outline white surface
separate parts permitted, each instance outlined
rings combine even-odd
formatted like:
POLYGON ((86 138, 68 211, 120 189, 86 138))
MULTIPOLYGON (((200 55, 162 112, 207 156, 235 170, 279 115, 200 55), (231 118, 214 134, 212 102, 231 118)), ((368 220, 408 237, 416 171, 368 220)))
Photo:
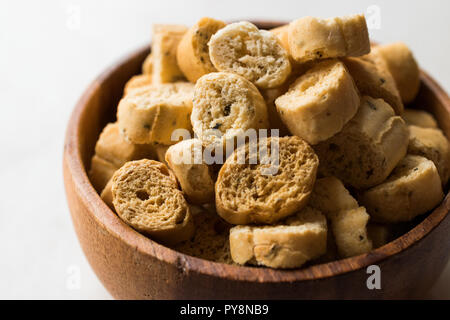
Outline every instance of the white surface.
MULTIPOLYGON (((450 27, 450 1, 375 1, 260 1, 168 1, 10 1, 1 0, 0 5, 0 141, 2 154, 0 161, 0 298, 110 299, 109 295, 92 272, 79 246, 72 227, 64 194, 61 167, 65 126, 73 106, 85 88, 103 69, 128 52, 148 42, 152 23, 179 23, 192 24, 199 18, 206 15, 222 19, 265 18, 289 20, 306 15, 329 16, 366 12, 369 5, 377 5, 381 11, 381 29, 370 31, 374 39, 383 42, 401 40, 410 45, 422 67, 430 72, 446 90, 450 92, 450 43, 448 35, 450 27)), ((450 298, 450 267, 427 297, 450 298)))

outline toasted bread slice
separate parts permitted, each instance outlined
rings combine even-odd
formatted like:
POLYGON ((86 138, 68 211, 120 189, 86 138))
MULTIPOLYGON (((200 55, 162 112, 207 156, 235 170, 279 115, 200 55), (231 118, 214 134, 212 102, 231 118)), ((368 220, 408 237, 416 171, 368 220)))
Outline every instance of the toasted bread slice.
POLYGON ((336 176, 345 184, 360 189, 372 187, 384 181, 398 163, 406 154, 408 143, 409 131, 401 117, 395 115, 393 109, 381 99, 375 99, 366 96, 361 99, 361 105, 357 113, 339 133, 329 139, 318 144, 315 148, 320 160, 319 172, 325 176, 336 176))
POLYGON ((121 134, 134 143, 139 144, 151 144, 155 143, 169 145, 176 143, 179 137, 173 137, 174 131, 177 129, 191 130, 190 117, 192 110, 192 101, 194 89, 194 85, 187 82, 180 82, 175 83, 146 86, 132 91, 121 99, 118 106, 117 117, 121 134))
POLYGON ((217 70, 212 63, 209 54, 209 48, 208 43, 212 35, 222 28, 226 25, 223 21, 213 19, 208 17, 202 18, 185 33, 177 49, 177 60, 180 68, 188 80, 194 83, 202 76, 209 73, 217 71, 217 70))
POLYGON ((360 102, 359 94, 353 80, 342 62, 334 60, 319 63, 296 80, 285 94, 277 98, 275 102, 276 106, 281 118, 288 128, 291 133, 304 139, 311 144, 316 144, 331 137, 340 131, 344 126, 357 112, 360 102))
POLYGON ((227 221, 233 224, 264 223, 273 223, 297 212, 306 206, 315 181, 318 164, 318 160, 312 148, 303 140, 294 136, 289 137, 260 139, 257 147, 258 151, 251 152, 254 146, 249 143, 237 149, 226 161, 220 170, 215 187, 216 201, 216 208, 219 215, 227 221))
POLYGON ((288 37, 289 51, 295 60, 299 62, 303 62, 320 59, 353 56, 360 56, 370 52, 370 44, 367 26, 363 15, 352 15, 348 16, 325 19, 321 19, 312 17, 304 17, 291 22, 289 26, 288 37))
POLYGON ((361 193, 359 200, 367 209, 373 219, 378 222, 390 223, 394 223, 411 220, 417 216, 423 214, 432 209, 441 202, 444 196, 441 181, 436 167, 432 161, 420 156, 408 155, 401 161, 386 181, 361 193))
POLYGON ((269 127, 267 112, 267 108, 264 100, 258 90, 251 82, 240 76, 235 74, 222 72, 208 74, 200 78, 195 85, 195 89, 191 119, 193 130, 205 146, 212 145, 221 145, 225 146, 229 141, 233 142, 237 138, 243 136, 248 129, 263 129, 269 127))
POLYGON ((189 207, 181 192, 178 188, 176 178, 164 164, 151 160, 139 160, 128 162, 115 173, 112 179, 112 193, 114 206, 119 217, 126 223, 138 231, 149 236, 154 239, 163 243, 172 244, 190 239, 194 232, 194 227, 189 207))
POLYGON ((397 42, 391 44, 375 46, 374 51, 380 53, 386 62, 390 72, 394 79, 402 100, 406 104, 412 102, 418 94, 420 86, 420 72, 418 64, 412 52, 407 45, 401 42, 397 42))
POLYGON ((326 253, 327 235, 327 225, 325 217, 317 210, 307 207, 300 212, 290 217, 281 224, 270 226, 235 226, 230 231, 230 250, 233 261, 239 264, 244 264, 248 263, 265 266, 273 268, 296 268, 301 266, 306 262, 317 258, 326 253))
POLYGON ((185 140, 169 147, 165 155, 166 162, 177 178, 183 192, 190 203, 197 204, 209 203, 214 201, 214 185, 215 181, 212 170, 203 160, 203 150, 201 141, 197 139, 188 139, 190 140, 185 140))
POLYGON ((209 54, 212 62, 218 71, 231 72, 240 75, 253 83, 257 86, 263 88, 272 88, 281 85, 287 78, 291 71, 288 53, 274 34, 268 31, 260 30, 254 25, 249 22, 244 21, 230 24, 216 32, 211 38, 209 42, 209 54))

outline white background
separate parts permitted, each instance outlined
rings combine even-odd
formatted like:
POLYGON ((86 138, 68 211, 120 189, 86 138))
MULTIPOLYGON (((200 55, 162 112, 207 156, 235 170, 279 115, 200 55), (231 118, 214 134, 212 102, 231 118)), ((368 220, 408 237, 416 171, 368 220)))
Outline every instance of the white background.
MULTIPOLYGON (((109 295, 92 272, 80 248, 72 227, 64 193, 62 175, 62 157, 65 126, 75 103, 88 84, 106 67, 125 54, 149 42, 152 23, 177 23, 192 24, 204 15, 222 19, 268 18, 288 20, 307 15, 326 17, 356 13, 367 13, 368 6, 377 5, 381 11, 381 29, 370 31, 373 39, 382 42, 402 40, 412 48, 421 66, 432 74, 446 90, 450 92, 450 0, 406 1, 344 1, 289 1, 285 0, 267 1, 222 0, 218 1, 137 1, 133 0, 119 1, 2 1, 0 3, 0 257, 0 298, 110 299, 109 295)), ((432 291, 424 297, 450 298, 450 265, 432 291)))

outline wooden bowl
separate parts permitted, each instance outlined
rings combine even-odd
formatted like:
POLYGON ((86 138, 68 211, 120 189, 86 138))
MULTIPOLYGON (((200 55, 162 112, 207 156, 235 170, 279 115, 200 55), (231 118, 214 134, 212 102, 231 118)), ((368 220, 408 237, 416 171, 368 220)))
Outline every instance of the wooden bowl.
MULTIPOLYGON (((74 109, 68 125, 64 149, 64 179, 66 192, 74 226, 83 250, 90 264, 101 281, 115 299, 256 299, 265 298, 275 299, 328 298, 408 298, 421 296, 430 288, 441 273, 448 260, 450 252, 450 200, 448 194, 441 205, 408 232, 390 243, 367 254, 296 270, 275 270, 267 268, 245 267, 211 262, 182 254, 157 243, 133 230, 114 214, 101 199, 92 186, 86 174, 97 138, 105 124, 115 119, 115 111, 125 83, 131 76, 140 72, 141 63, 149 52, 149 48, 143 48, 123 59, 100 75, 87 89, 74 109), (374 264, 379 266, 381 271, 381 289, 368 290, 366 283, 368 278, 367 267, 374 264)), ((448 96, 430 76, 422 72, 420 93, 413 106, 423 108, 434 114, 446 135, 450 137, 450 101, 448 96)), ((272 28, 282 24, 269 22, 255 22, 260 28, 272 28)))

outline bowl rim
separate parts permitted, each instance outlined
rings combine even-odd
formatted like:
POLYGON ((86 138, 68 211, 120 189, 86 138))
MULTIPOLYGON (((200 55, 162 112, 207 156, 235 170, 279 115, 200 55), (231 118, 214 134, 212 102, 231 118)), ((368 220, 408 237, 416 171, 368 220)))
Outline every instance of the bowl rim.
MULTIPOLYGON (((175 265, 185 272, 194 272, 202 275, 221 278, 225 277, 230 280, 253 282, 275 283, 294 282, 323 279, 359 270, 380 262, 394 255, 401 253, 417 244, 420 240, 424 238, 443 221, 450 211, 450 192, 446 195, 441 204, 430 213, 427 217, 408 232, 387 244, 368 253, 352 257, 298 269, 285 270, 247 266, 232 265, 210 261, 184 254, 158 243, 136 231, 122 221, 103 201, 90 182, 82 160, 80 146, 80 133, 81 119, 88 110, 87 103, 105 80, 112 76, 120 67, 128 61, 142 55, 151 47, 147 45, 123 57, 100 74, 88 87, 79 99, 70 117, 66 132, 64 148, 64 160, 73 182, 75 192, 84 202, 88 211, 101 227, 115 237, 141 253, 155 258, 167 264, 175 265)), ((450 114, 450 98, 437 82, 428 75, 425 71, 421 70, 420 76, 422 83, 430 89, 450 114)), ((282 26, 284 22, 262 21, 252 21, 256 24, 272 27, 282 26)))

